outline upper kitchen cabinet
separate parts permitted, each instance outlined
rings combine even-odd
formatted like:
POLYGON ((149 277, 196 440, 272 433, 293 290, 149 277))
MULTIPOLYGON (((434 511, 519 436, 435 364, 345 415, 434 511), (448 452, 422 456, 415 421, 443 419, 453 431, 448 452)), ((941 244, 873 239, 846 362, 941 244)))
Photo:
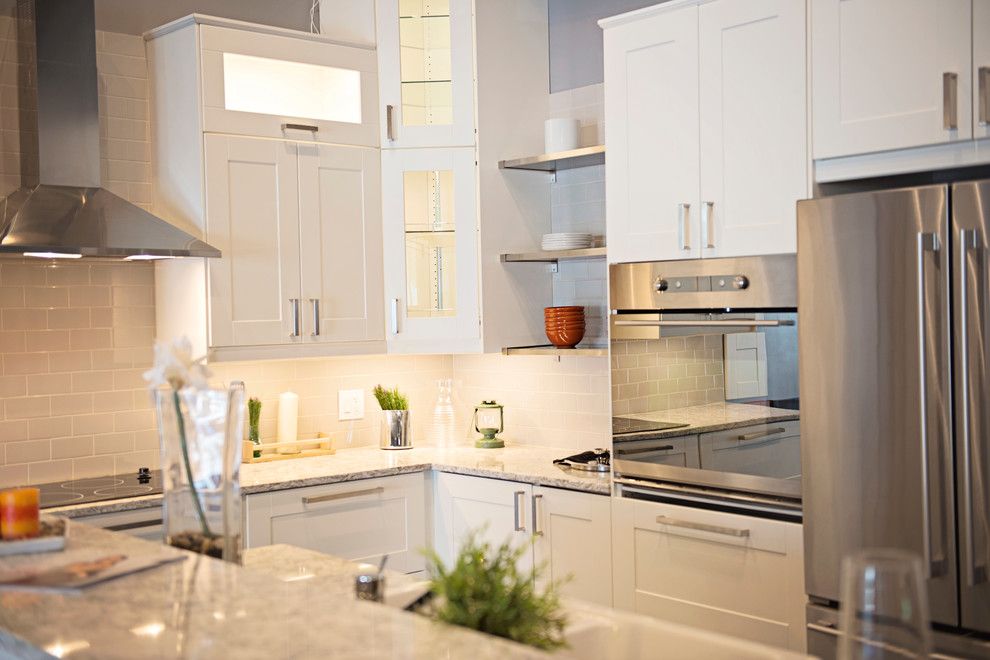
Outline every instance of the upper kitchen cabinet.
POLYGON ((146 34, 151 87, 155 206, 162 215, 220 248, 221 258, 159 261, 156 270, 157 335, 160 340, 189 335, 198 354, 208 354, 211 360, 275 358, 384 352, 380 154, 377 145, 377 120, 373 50, 341 46, 310 34, 194 16, 146 34))
POLYGON ((816 161, 816 179, 824 181, 954 167, 990 161, 990 146, 972 142, 973 137, 987 137, 986 125, 979 125, 979 66, 988 66, 988 8, 985 0, 811 0, 811 60, 813 87, 813 156, 816 161))
POLYGON ((382 148, 469 146, 475 145, 473 21, 471 0, 377 0, 378 56, 380 76, 380 102, 381 144, 382 148))
POLYGON ((383 188, 393 192, 383 198, 385 286, 389 350, 396 352, 456 352, 477 350, 481 332, 478 293, 479 271, 476 222, 477 186, 474 148, 387 150, 382 152, 383 188))
POLYGON ((809 160, 807 151, 806 20, 804 3, 791 0, 716 0, 710 3, 693 0, 663 4, 604 20, 606 149, 606 190, 608 254, 611 263, 793 252, 796 248, 795 202, 809 195, 809 160))

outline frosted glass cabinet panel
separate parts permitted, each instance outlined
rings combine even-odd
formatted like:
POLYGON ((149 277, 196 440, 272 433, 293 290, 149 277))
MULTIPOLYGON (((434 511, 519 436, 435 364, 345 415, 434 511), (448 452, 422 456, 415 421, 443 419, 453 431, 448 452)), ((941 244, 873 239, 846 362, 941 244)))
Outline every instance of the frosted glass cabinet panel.
POLYGON ((382 147, 427 147, 466 146, 474 144, 472 4, 470 0, 379 0, 377 5, 382 137, 382 147))
POLYGON ((200 62, 202 76, 203 129, 207 132, 336 144, 377 147, 379 131, 377 58, 375 50, 336 44, 316 34, 301 38, 250 32, 204 24, 200 29, 200 62))
POLYGON ((382 189, 398 192, 383 196, 384 247, 387 340, 391 352, 414 352, 436 350, 463 352, 477 350, 480 336, 479 326, 476 185, 474 150, 470 148, 383 150, 382 155, 382 189))

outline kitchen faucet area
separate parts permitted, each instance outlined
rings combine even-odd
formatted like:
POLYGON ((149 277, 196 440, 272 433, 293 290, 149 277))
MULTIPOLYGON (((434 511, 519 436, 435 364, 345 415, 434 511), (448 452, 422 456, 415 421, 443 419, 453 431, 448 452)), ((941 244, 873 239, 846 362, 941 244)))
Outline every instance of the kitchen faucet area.
POLYGON ((990 0, 64 0, 0 0, 0 658, 392 658, 818 660, 990 659, 990 0))

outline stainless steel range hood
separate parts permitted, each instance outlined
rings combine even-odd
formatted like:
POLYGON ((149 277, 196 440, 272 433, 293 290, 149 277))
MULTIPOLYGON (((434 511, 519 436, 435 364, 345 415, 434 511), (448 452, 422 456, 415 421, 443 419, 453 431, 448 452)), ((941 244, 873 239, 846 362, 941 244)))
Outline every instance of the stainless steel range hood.
POLYGON ((178 257, 220 257, 219 250, 101 187, 100 146, 94 12, 92 0, 38 0, 34 19, 37 53, 37 80, 39 184, 24 186, 0 201, 0 253, 34 254, 40 256, 83 256, 135 258, 178 257))

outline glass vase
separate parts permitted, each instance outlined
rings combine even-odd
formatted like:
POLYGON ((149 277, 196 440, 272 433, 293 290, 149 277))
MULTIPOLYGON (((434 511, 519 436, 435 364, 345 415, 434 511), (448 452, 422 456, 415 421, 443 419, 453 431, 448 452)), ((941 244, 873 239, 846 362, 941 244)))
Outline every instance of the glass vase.
POLYGON ((242 550, 241 503, 239 481, 245 405, 243 383, 233 383, 229 389, 207 388, 160 389, 156 394, 158 425, 161 443, 163 476, 163 522, 166 544, 239 564, 242 550))

